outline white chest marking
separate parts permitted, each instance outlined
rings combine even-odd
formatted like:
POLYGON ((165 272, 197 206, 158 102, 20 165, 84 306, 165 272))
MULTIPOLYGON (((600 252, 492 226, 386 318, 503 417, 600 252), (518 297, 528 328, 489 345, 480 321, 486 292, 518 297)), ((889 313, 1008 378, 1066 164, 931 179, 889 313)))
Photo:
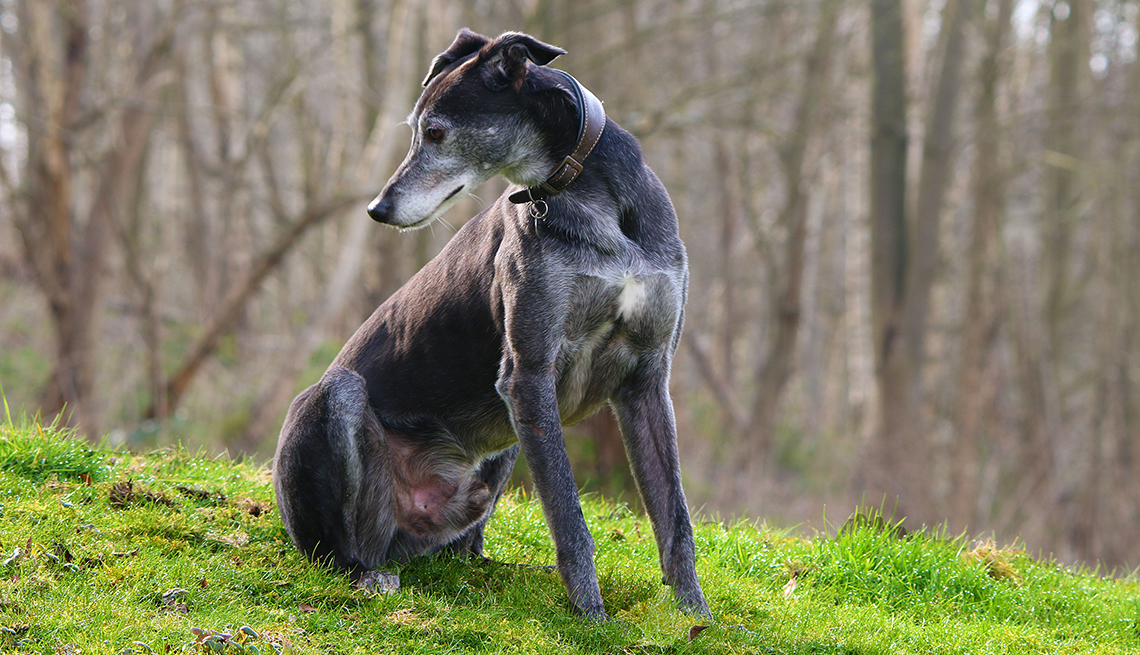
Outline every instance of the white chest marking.
POLYGON ((618 305, 617 312, 619 317, 629 319, 639 308, 644 303, 646 296, 646 289, 644 284, 628 273, 622 280, 622 288, 618 298, 618 305))

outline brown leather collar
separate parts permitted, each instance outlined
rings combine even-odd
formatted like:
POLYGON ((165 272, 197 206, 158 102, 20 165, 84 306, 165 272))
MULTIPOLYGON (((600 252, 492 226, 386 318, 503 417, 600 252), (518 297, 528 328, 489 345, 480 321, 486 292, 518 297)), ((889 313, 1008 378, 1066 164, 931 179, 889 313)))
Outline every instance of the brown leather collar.
POLYGON ((585 161, 598 142, 606 124, 606 115, 601 101, 572 76, 564 71, 552 69, 564 76, 567 80, 576 97, 580 112, 580 123, 578 140, 572 151, 559 165, 555 167, 543 182, 511 194, 508 199, 513 203, 520 204, 539 201, 562 192, 583 170, 585 161))

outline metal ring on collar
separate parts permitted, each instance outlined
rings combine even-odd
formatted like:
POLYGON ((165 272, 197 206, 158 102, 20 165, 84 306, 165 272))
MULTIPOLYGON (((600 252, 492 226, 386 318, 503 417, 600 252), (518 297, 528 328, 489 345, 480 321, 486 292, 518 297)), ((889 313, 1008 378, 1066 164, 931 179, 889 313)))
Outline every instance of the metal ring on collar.
POLYGON ((542 219, 548 214, 549 208, 547 204, 544 200, 538 199, 540 200, 534 200, 529 204, 528 211, 531 216, 536 219, 542 219))

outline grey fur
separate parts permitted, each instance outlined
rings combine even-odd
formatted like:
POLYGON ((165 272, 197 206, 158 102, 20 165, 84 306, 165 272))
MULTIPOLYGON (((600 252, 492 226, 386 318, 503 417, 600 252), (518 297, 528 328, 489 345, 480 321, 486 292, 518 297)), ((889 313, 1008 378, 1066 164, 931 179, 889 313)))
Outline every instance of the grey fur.
MULTIPOLYGON (((584 520, 561 426, 582 420, 608 402, 617 414, 637 485, 655 532, 663 575, 683 608, 709 614, 696 574, 692 528, 681 484, 673 409, 668 390, 670 364, 681 331, 688 272, 675 214, 664 188, 642 160, 637 141, 611 120, 577 180, 548 202, 550 212, 539 221, 504 195, 458 232, 446 248, 379 308, 352 337, 321 380, 294 400, 281 433, 274 468, 275 490, 287 530, 301 551, 350 571, 360 585, 396 590, 399 578, 379 568, 386 562, 444 550, 481 557, 484 527, 506 485, 520 447, 531 469, 556 548, 558 569, 575 608, 590 617, 606 617, 593 561, 594 543, 584 520)), ((493 40, 463 30, 449 50, 437 57, 409 122, 416 131, 408 156, 368 210, 374 219, 403 228, 424 226, 480 182, 500 173, 517 185, 534 185, 569 150, 576 136, 577 110, 561 76, 528 60, 550 61, 560 50, 514 32, 493 40)))

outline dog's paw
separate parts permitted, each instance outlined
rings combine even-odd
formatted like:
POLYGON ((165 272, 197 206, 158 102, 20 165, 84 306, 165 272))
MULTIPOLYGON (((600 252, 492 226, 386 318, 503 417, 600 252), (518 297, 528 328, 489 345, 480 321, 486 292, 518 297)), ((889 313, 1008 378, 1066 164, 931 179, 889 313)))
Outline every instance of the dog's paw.
POLYGON ((354 584, 356 588, 377 594, 389 594, 397 592, 400 588, 400 580, 398 575, 380 569, 376 569, 365 572, 354 584))
POLYGON ((678 603, 680 609, 685 612, 699 619, 702 619, 711 623, 716 620, 702 598, 699 602, 686 602, 682 601, 678 603))
POLYGON ((575 612, 587 619, 600 623, 606 622, 611 620, 603 606, 599 604, 599 605, 587 607, 575 607, 575 612))

